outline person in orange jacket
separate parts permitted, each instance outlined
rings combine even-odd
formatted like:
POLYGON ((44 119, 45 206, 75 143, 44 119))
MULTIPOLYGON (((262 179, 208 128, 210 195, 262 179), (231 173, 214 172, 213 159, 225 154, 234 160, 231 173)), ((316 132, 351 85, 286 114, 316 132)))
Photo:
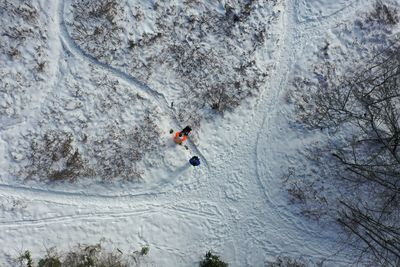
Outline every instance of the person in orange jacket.
POLYGON ((175 143, 182 145, 183 142, 187 140, 187 137, 191 131, 192 130, 190 126, 186 126, 183 130, 176 133, 174 139, 175 143))

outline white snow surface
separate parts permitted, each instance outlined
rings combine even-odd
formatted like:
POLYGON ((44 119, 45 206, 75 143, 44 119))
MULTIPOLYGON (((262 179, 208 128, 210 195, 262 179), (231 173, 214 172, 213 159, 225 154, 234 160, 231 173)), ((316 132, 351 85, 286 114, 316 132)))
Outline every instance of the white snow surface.
MULTIPOLYGON (((296 215, 288 204, 281 177, 290 163, 296 162, 296 151, 309 142, 306 137, 291 131, 288 122, 288 108, 284 98, 295 68, 308 62, 307 53, 323 46, 320 37, 355 15, 366 2, 358 0, 287 0, 278 4, 279 17, 274 26, 275 37, 269 40, 266 50, 273 51, 264 58, 274 62, 273 71, 258 96, 245 102, 232 112, 206 120, 196 132, 197 140, 188 141, 189 151, 174 144, 168 131, 180 127, 162 91, 150 87, 124 71, 97 60, 78 46, 70 37, 64 21, 64 5, 70 5, 69 0, 47 1, 34 1, 42 13, 39 18, 47 22, 46 59, 48 63, 46 76, 36 84, 43 90, 26 90, 26 100, 15 101, 16 110, 0 118, 0 245, 0 266, 11 266, 10 259, 28 248, 35 257, 45 254, 46 248, 55 246, 60 250, 66 250, 77 243, 94 244, 102 240, 112 248, 131 251, 145 245, 150 247, 147 266, 197 266, 201 256, 211 248, 232 266, 264 266, 265 262, 282 254, 305 259, 324 260, 325 266, 346 266, 351 260, 338 253, 336 228, 320 225, 296 215), (156 154, 146 159, 142 167, 146 169, 145 183, 85 181, 74 183, 43 183, 35 181, 22 181, 9 173, 17 173, 22 157, 20 149, 30 145, 26 137, 33 132, 40 134, 43 128, 64 129, 79 132, 84 121, 87 132, 100 138, 113 119, 122 125, 128 125, 142 116, 149 106, 160 114, 156 120, 162 130, 163 145, 156 154), (118 82, 119 98, 114 102, 121 107, 100 112, 101 99, 108 97, 107 92, 96 88, 94 81, 106 78, 118 82), (89 98, 79 103, 69 96, 68 89, 78 85, 85 86, 89 98), (194 154, 201 155, 202 165, 194 169, 186 161, 194 154), (133 105, 129 102, 139 93, 144 100, 133 105), (55 112, 68 115, 53 118, 51 114, 55 112)), ((2 68, 24 73, 29 70, 23 63, 4 59, 2 68)), ((0 95, 0 105, 10 101, 0 95)), ((164 86, 173 83, 165 77, 164 86)), ((145 24, 138 32, 147 31, 145 24)))

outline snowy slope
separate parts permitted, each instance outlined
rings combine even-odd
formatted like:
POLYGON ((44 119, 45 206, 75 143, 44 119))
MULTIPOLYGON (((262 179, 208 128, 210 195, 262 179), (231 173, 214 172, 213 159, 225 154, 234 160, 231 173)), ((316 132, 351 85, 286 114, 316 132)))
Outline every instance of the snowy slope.
MULTIPOLYGON (((188 142, 189 150, 174 145, 168 132, 170 128, 177 129, 181 127, 175 111, 168 103, 174 98, 174 91, 166 92, 157 89, 174 82, 175 77, 158 75, 156 81, 144 82, 122 67, 97 58, 85 50, 74 41, 65 22, 65 7, 71 4, 68 0, 50 1, 40 0, 37 4, 48 32, 48 72, 39 94, 32 92, 29 101, 13 104, 26 111, 9 115, 2 113, 0 119, 0 243, 9 245, 0 247, 0 265, 10 266, 10 259, 25 249, 31 250, 33 255, 42 255, 48 247, 56 246, 63 251, 78 243, 95 243, 103 238, 110 247, 131 251, 142 245, 150 246, 148 266, 196 266, 201 255, 211 248, 232 266, 261 266, 281 253, 305 259, 324 260, 327 266, 346 266, 350 260, 338 254, 336 229, 322 226, 296 215, 288 204, 281 178, 290 162, 299 162, 296 157, 297 149, 311 142, 289 128, 288 109, 284 99, 296 66, 307 63, 306 51, 320 46, 318 37, 352 16, 363 5, 362 1, 296 0, 280 1, 272 12, 276 18, 268 41, 262 51, 269 51, 268 56, 259 54, 260 61, 271 67, 267 81, 257 96, 246 100, 233 111, 206 119, 196 131, 197 140, 188 142), (30 146, 29 139, 50 129, 63 130, 74 133, 76 138, 83 138, 85 132, 93 144, 104 139, 110 129, 129 130, 132 124, 138 123, 149 110, 158 115, 154 118, 160 130, 161 145, 137 164, 145 171, 144 182, 106 181, 95 178, 72 183, 46 183, 37 179, 24 181, 15 175, 24 170, 23 163, 27 161, 21 151, 30 146), (193 154, 200 155, 203 163, 199 168, 188 166, 187 160, 193 154), (77 92, 75 88, 84 88, 83 92, 77 92)), ((77 139, 73 145, 89 155, 88 166, 101 166, 94 160, 96 151, 86 151, 77 139)), ((22 69, 23 73, 30 70, 10 59, 4 69, 22 69)))

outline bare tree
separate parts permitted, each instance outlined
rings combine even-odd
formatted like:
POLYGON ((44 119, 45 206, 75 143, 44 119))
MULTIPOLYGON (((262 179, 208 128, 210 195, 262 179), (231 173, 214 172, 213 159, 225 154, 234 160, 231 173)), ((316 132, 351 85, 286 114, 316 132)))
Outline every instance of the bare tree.
POLYGON ((318 91, 312 98, 314 104, 312 109, 308 110, 305 122, 311 127, 330 128, 342 133, 344 138, 330 147, 331 154, 337 161, 340 170, 335 178, 339 178, 348 187, 341 192, 347 192, 347 196, 339 201, 338 223, 346 229, 352 238, 356 238, 358 244, 363 244, 363 255, 372 256, 381 266, 400 266, 400 154, 399 150, 400 134, 400 44, 396 43, 374 57, 368 66, 359 72, 355 72, 336 83, 330 68, 318 91))

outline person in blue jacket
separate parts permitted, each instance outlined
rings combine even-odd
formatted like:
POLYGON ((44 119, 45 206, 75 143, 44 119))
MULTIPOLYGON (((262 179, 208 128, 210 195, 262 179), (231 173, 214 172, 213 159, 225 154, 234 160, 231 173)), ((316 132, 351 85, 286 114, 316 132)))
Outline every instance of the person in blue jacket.
POLYGON ((197 156, 193 156, 189 161, 189 163, 193 166, 199 166, 200 164, 200 160, 197 156))

